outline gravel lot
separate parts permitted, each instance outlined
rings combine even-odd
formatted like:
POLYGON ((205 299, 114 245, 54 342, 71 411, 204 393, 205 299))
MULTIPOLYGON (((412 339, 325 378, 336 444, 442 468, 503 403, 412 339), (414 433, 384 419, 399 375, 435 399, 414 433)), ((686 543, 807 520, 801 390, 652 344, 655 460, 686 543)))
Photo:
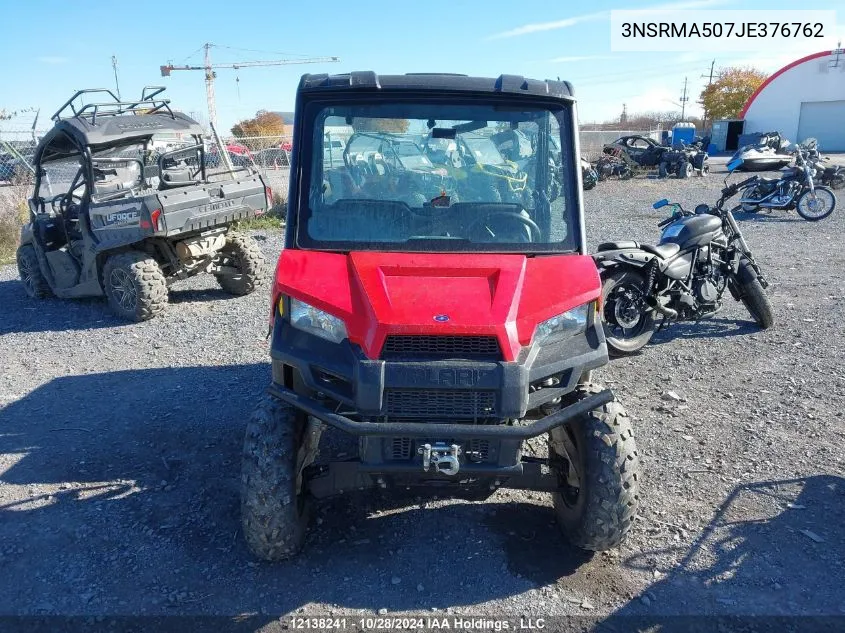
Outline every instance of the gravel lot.
MULTIPOLYGON (((633 417, 644 469, 641 516, 620 550, 591 557, 570 548, 556 530, 549 498, 543 494, 500 491, 483 503, 371 492, 321 503, 305 552, 293 562, 271 565, 252 561, 239 533, 239 456, 246 417, 269 378, 265 292, 246 298, 229 298, 206 275, 174 287, 167 313, 144 324, 126 325, 113 318, 103 302, 26 299, 12 265, 0 269, 0 614, 249 616, 250 628, 271 623, 281 614, 445 613, 526 616, 574 614, 600 620, 612 615, 637 615, 647 622, 665 615, 845 615, 845 433, 842 404, 845 393, 845 213, 840 207, 830 219, 813 225, 786 211, 738 218, 760 264, 772 283, 768 290, 778 322, 770 331, 759 333, 742 306, 730 300, 717 318, 664 330, 640 356, 614 361, 597 378, 613 387, 633 417), (680 403, 663 399, 669 389, 681 395, 680 403)), ((589 243, 618 237, 655 241, 663 214, 649 206, 661 196, 687 204, 716 201, 722 173, 705 178, 606 182, 586 194, 589 243)), ((281 238, 261 235, 269 259, 276 261, 281 238)))

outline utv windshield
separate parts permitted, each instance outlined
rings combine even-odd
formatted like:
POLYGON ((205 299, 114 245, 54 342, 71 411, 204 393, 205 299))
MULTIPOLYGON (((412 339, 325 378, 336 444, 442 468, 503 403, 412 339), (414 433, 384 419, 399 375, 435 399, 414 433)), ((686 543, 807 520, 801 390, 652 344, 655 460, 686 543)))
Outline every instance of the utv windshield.
POLYGON ((311 161, 303 166, 301 191, 309 193, 299 206, 296 237, 299 247, 338 251, 361 250, 424 252, 570 252, 578 249, 580 236, 578 221, 571 133, 570 111, 566 107, 535 108, 477 104, 396 103, 324 107, 313 112, 313 126, 305 131, 311 138, 311 161), (322 160, 327 130, 348 129, 342 161, 327 163, 322 160), (531 138, 529 150, 516 161, 507 160, 498 147, 531 138))

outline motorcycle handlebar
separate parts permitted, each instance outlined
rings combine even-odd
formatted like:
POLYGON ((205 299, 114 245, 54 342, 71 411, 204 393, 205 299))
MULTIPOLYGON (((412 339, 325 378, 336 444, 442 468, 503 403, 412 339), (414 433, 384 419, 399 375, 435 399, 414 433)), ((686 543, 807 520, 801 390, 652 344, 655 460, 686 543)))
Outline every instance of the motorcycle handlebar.
POLYGON ((664 220, 659 222, 657 226, 661 228, 675 221, 675 217, 674 215, 664 220))
POLYGON ((738 190, 755 181, 758 179, 758 176, 753 176, 738 183, 733 184, 725 188, 721 192, 723 196, 731 196, 735 194, 738 190))

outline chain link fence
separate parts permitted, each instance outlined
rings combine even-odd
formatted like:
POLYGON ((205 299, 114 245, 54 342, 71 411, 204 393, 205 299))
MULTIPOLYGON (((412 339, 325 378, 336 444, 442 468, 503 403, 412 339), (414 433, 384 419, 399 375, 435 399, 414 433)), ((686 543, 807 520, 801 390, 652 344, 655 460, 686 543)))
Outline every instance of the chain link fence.
POLYGON ((206 166, 213 169, 226 169, 225 158, 229 160, 233 167, 248 167, 260 173, 267 185, 272 189, 276 206, 287 200, 289 181, 290 155, 292 138, 288 136, 234 137, 224 137, 219 140, 223 147, 219 147, 214 138, 210 136, 207 140, 206 151, 206 166))
POLYGON ((636 135, 642 136, 653 139, 659 143, 661 140, 661 130, 581 130, 579 133, 580 149, 582 156, 590 161, 595 161, 601 156, 603 147, 607 144, 612 143, 620 137, 636 135))

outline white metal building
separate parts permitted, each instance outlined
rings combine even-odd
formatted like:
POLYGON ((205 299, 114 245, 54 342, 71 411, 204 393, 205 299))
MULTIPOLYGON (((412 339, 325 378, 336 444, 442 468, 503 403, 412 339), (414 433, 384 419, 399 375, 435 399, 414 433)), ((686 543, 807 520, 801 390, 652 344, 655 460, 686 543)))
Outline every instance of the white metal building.
POLYGON ((817 138, 822 152, 845 151, 845 51, 839 50, 816 53, 797 60, 775 72, 750 96, 739 116, 745 119, 744 133, 778 131, 790 141, 800 142, 809 137, 817 138))

